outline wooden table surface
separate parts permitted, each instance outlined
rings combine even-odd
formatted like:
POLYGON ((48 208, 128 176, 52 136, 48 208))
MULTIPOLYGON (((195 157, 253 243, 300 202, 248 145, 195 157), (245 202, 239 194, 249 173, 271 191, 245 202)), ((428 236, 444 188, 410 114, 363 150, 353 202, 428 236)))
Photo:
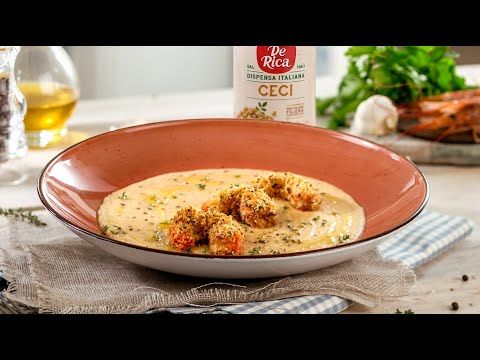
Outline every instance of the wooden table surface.
MULTIPOLYGON (((411 309, 416 313, 454 313, 449 308, 454 300, 460 305, 457 313, 480 313, 480 167, 434 166, 420 166, 431 187, 431 197, 427 208, 431 210, 468 217, 474 221, 477 226, 472 235, 433 261, 416 270, 417 283, 408 296, 385 302, 374 308, 370 308, 354 305, 343 313, 391 313, 398 309, 402 310, 411 309), (470 279, 466 283, 460 279, 466 273, 470 279)), ((71 131, 70 139, 78 140, 114 128, 137 122, 146 122, 160 120, 207 117, 230 117, 232 113, 232 102, 233 96, 231 88, 219 90, 180 94, 138 96, 129 98, 86 101, 81 101, 75 114, 68 125, 71 131)), ((36 194, 36 180, 40 171, 51 158, 64 148, 61 146, 47 150, 30 151, 26 159, 29 169, 30 178, 24 183, 14 187, 0 187, 0 207, 27 207, 40 208, 41 204, 36 194)), ((325 80, 324 87, 332 88, 332 84, 325 80)))
POLYGON ((427 209, 444 213, 468 217, 474 221, 476 227, 471 235, 440 256, 416 270, 417 282, 409 295, 392 301, 387 301, 374 308, 368 308, 355 304, 343 313, 391 313, 398 309, 403 310, 410 309, 416 313, 480 313, 480 167, 434 166, 423 166, 419 167, 425 175, 430 186, 430 199, 427 209), (456 301, 459 305, 459 311, 451 311, 451 303, 456 301), (469 276, 469 280, 464 282, 461 277, 465 274, 469 276))

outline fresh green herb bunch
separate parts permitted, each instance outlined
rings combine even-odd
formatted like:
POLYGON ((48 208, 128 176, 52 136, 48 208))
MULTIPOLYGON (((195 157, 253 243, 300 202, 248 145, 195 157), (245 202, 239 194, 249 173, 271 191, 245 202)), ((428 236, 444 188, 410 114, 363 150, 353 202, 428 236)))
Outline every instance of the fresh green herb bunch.
POLYGON ((360 103, 374 94, 380 94, 388 97, 395 103, 399 104, 414 101, 420 97, 440 94, 446 92, 467 89, 472 87, 467 86, 464 78, 457 75, 455 59, 457 55, 447 46, 353 46, 344 54, 348 57, 349 63, 347 74, 342 78, 336 97, 317 99, 317 115, 331 114, 331 118, 328 124, 329 128, 335 129, 346 124, 347 119, 352 115, 360 103))

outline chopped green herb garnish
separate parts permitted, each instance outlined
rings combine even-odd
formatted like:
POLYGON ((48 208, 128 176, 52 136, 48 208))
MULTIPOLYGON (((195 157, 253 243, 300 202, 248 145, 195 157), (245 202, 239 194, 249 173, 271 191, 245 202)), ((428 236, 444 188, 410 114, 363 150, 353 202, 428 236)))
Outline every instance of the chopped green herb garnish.
POLYGON ((283 208, 284 212, 285 211, 289 209, 289 206, 288 205, 284 205, 283 208))
POLYGON ((119 196, 119 199, 123 200, 127 200, 128 198, 125 192, 123 192, 122 195, 119 196))
POLYGON ((260 252, 260 248, 259 247, 255 247, 248 252, 252 255, 258 255, 262 252, 260 252))
POLYGON ((337 214, 337 212, 336 211, 332 211, 331 214, 331 215, 336 216, 337 214))
POLYGON ((239 178, 242 176, 239 174, 234 175, 235 178, 239 178))
POLYGON ((317 216, 312 219, 314 221, 318 221, 319 220, 319 216, 317 216))
POLYGON ((327 220, 323 219, 322 218, 321 226, 325 226, 327 224, 327 220))
POLYGON ((176 195, 172 195, 173 200, 174 199, 177 199, 177 196, 176 195))
POLYGON ((204 190, 206 186, 206 184, 199 183, 198 185, 197 183, 197 187, 201 190, 204 190))
POLYGON ((271 250, 271 252, 270 250, 271 254, 275 255, 280 254, 280 251, 276 250, 271 250))
POLYGON ((101 225, 101 230, 102 234, 106 234, 107 230, 108 232, 109 226, 107 225, 103 225, 102 227, 101 225))
POLYGON ((115 235, 122 234, 126 234, 126 233, 120 226, 114 225, 113 224, 113 228, 110 228, 110 232, 115 235), (114 228, 116 229, 113 229, 114 228))
POLYGON ((300 244, 301 242, 301 240, 297 239, 295 239, 287 235, 288 236, 283 236, 282 239, 284 241, 287 243, 291 243, 300 244))
POLYGON ((341 244, 350 239, 350 235, 349 234, 345 234, 340 236, 339 235, 338 242, 341 244))

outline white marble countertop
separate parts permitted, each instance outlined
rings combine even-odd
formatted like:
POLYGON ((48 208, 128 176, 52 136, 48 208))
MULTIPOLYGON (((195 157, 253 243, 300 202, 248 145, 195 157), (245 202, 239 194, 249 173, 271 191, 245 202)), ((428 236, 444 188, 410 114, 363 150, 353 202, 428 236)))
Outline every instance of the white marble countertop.
MULTIPOLYGON (((402 310, 411 309, 416 313, 454 313, 449 308, 453 301, 457 301, 460 307, 457 313, 469 313, 480 312, 480 167, 420 166, 431 186, 431 198, 427 208, 441 212, 469 217, 476 223, 477 227, 471 236, 432 262, 427 264, 416 271, 418 283, 409 296, 386 302, 374 308, 365 308, 355 304, 344 313, 360 312, 391 313, 398 309, 402 310), (467 283, 460 279, 463 274, 469 275, 470 279, 467 283)), ((80 101, 76 112, 69 123, 72 136, 83 137, 106 131, 113 127, 125 126, 134 122, 147 122, 174 119, 210 117, 231 117, 233 112, 232 105, 233 96, 231 88, 191 93, 146 96, 88 101, 80 101)), ((36 191, 36 181, 39 173, 48 161, 64 147, 60 146, 46 150, 30 151, 26 159, 29 169, 30 178, 24 183, 13 187, 0 187, 0 207, 41 207, 36 191)), ((317 89, 317 95, 323 95, 335 88, 335 79, 322 79, 317 89)))

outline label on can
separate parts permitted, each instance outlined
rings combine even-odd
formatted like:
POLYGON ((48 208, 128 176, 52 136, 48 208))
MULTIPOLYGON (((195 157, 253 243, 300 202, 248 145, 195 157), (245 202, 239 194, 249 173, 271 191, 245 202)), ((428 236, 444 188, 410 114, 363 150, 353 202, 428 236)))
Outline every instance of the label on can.
POLYGON ((276 120, 315 125, 316 121, 315 106, 315 80, 316 52, 315 47, 301 46, 240 46, 234 48, 234 116, 238 118, 276 120))

